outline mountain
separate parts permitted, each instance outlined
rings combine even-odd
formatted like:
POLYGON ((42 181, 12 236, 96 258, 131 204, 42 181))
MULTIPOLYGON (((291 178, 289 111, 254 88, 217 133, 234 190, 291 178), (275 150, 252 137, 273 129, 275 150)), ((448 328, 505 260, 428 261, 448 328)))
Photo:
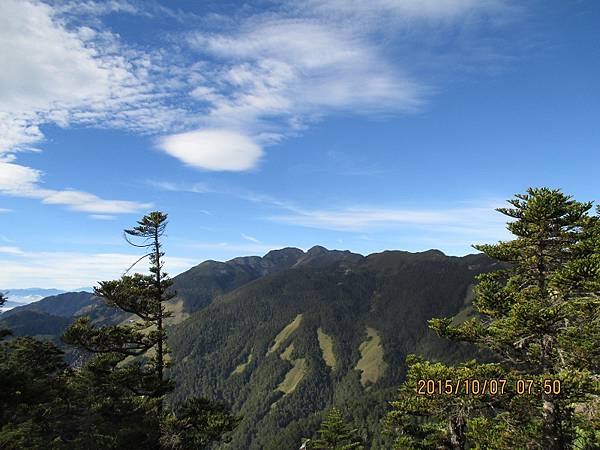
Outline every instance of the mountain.
POLYGON ((8 300, 8 301, 5 302, 1 308, 0 306, 0 312, 8 311, 9 310, 16 307, 23 306, 24 303, 16 302, 8 300))
POLYGON ((46 297, 38 301, 17 307, 5 313, 2 318, 17 315, 25 311, 34 311, 39 313, 43 313, 56 316, 67 317, 77 316, 85 314, 91 309, 96 302, 100 303, 101 299, 97 298, 93 294, 86 292, 68 292, 46 297))
MULTIPOLYGON (((183 320, 192 312, 207 306, 215 298, 262 276, 290 268, 306 255, 302 250, 295 248, 285 248, 271 251, 263 257, 253 256, 235 258, 226 262, 206 261, 175 277, 173 289, 177 292, 177 297, 170 302, 169 308, 175 315, 168 323, 174 324, 183 320)), ((12 308, 4 312, 0 317, 0 326, 12 329, 15 335, 34 335, 47 338, 51 337, 54 342, 62 346, 59 337, 78 316, 89 315, 99 325, 119 323, 127 321, 131 316, 116 309, 107 307, 102 300, 86 290, 85 291, 64 293, 54 289, 27 289, 10 291, 25 295, 38 295, 44 292, 52 294, 44 298, 27 304, 11 303, 12 308), (41 322, 42 318, 46 323, 44 330, 51 329, 57 331, 53 337, 48 333, 35 333, 35 324, 41 322)))
MULTIPOLYGON (((263 257, 253 256, 235 258, 226 262, 206 261, 175 277, 173 289, 177 292, 177 297, 172 300, 168 306, 175 316, 167 321, 172 325, 182 321, 191 313, 206 306, 219 296, 262 276, 290 268, 302 258, 308 256, 301 250, 294 247, 271 251, 263 257)), ((10 307, 0 317, 0 328, 10 328, 15 336, 32 335, 41 338, 49 339, 69 352, 60 341, 60 337, 78 316, 89 315, 97 325, 113 324, 126 322, 131 316, 116 309, 107 307, 101 299, 90 293, 87 287, 80 292, 62 292, 55 289, 27 289, 10 291, 22 295, 39 295, 44 292, 52 294, 42 299, 27 304, 6 302, 10 307)))
MULTIPOLYGON (((349 412, 372 448, 389 448, 380 429, 380 420, 404 375, 406 354, 416 353, 444 361, 457 361, 473 355, 474 349, 441 340, 429 332, 427 322, 431 317, 457 316, 464 319, 472 313, 470 305, 474 275, 497 269, 497 264, 483 255, 450 257, 436 250, 418 253, 388 251, 367 256, 315 246, 306 252, 292 247, 272 251, 261 257, 254 256, 235 258, 226 262, 206 261, 175 277, 174 288, 178 293, 168 307, 175 313, 167 330, 175 364, 171 371, 179 386, 170 401, 176 402, 194 394, 225 400, 243 419, 226 449, 298 449, 301 439, 313 434, 324 411, 334 403, 349 412)), ((55 341, 76 316, 89 313, 98 324, 127 322, 128 316, 104 305, 101 300, 88 293, 69 293, 50 297, 3 314, 0 327, 11 327, 19 334, 26 332, 40 334, 55 341)))
POLYGON ((307 255, 301 250, 296 248, 286 248, 271 251, 263 257, 253 256, 235 258, 226 262, 221 262, 209 260, 202 263, 175 277, 173 289, 177 292, 177 298, 183 300, 184 308, 187 313, 200 309, 208 305, 218 296, 235 289, 260 277, 288 269, 307 255))
POLYGON ((115 324, 125 321, 129 315, 113 308, 106 306, 102 299, 88 292, 68 292, 50 296, 38 301, 23 305, 17 306, 5 312, 0 315, 0 329, 6 328, 11 330, 13 336, 34 336, 38 338, 47 339, 65 350, 67 361, 71 362, 79 357, 79 352, 72 348, 65 346, 59 338, 64 332, 79 316, 88 315, 92 317, 96 324, 101 325, 115 324))
POLYGON ((59 337, 69 325, 73 322, 73 318, 66 317, 54 316, 32 310, 27 310, 13 315, 3 314, 0 328, 4 329, 8 329, 16 336, 34 336, 51 340, 59 345, 59 337))
POLYGON ((495 269, 495 263, 481 254, 461 258, 449 257, 438 251, 418 253, 385 252, 364 257, 346 252, 331 252, 322 248, 312 248, 287 269, 267 274, 216 298, 210 305, 191 314, 189 318, 169 330, 173 358, 177 363, 172 370, 179 387, 172 401, 181 400, 193 394, 222 398, 244 417, 227 449, 279 449, 298 448, 302 438, 313 434, 322 414, 333 402, 350 412, 373 448, 389 448, 378 428, 387 403, 405 374, 404 358, 411 353, 419 353, 433 359, 456 361, 473 354, 473 349, 443 341, 430 334, 426 320, 438 316, 468 315, 473 279, 476 274, 495 269))

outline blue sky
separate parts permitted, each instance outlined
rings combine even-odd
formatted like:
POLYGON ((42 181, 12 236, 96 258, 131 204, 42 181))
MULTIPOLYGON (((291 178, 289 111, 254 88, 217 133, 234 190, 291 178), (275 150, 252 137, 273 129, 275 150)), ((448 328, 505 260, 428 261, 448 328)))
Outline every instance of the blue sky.
POLYGON ((222 260, 290 245, 306 249, 316 244, 363 253, 392 249, 416 251, 435 248, 456 256, 472 252, 470 245, 506 238, 502 216, 492 210, 508 198, 532 185, 558 187, 581 200, 597 200, 600 129, 600 3, 593 1, 427 0, 185 1, 47 1, 2 0, 0 12, 0 288, 49 287, 69 289, 116 277, 136 259, 136 251, 124 243, 120 232, 149 210, 162 209, 170 214, 167 242, 168 268, 174 275, 206 259, 222 260))

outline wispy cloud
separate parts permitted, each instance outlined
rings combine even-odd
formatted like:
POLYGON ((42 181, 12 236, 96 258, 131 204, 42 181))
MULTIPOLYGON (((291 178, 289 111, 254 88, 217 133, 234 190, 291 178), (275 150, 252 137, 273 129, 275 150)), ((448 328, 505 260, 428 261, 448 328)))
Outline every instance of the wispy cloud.
POLYGON ((2 253, 12 255, 23 255, 24 253, 20 248, 13 246, 0 246, 0 253, 2 253))
POLYGON ((257 165, 264 147, 278 142, 286 136, 297 133, 313 121, 327 114, 350 111, 365 114, 415 111, 422 103, 428 87, 406 75, 402 69, 395 67, 382 57, 378 49, 363 36, 350 34, 341 27, 308 18, 268 16, 248 19, 228 32, 216 34, 201 32, 192 33, 188 40, 191 47, 200 53, 218 61, 211 66, 212 76, 191 92, 195 100, 208 104, 208 111, 203 121, 205 127, 218 129, 222 133, 226 130, 236 136, 236 140, 214 139, 202 136, 181 143, 179 155, 162 145, 163 150, 189 164, 208 170, 247 170, 257 165), (221 163, 217 165, 205 145, 214 143, 221 163), (233 155, 241 162, 233 167, 230 160, 233 155), (195 160, 190 159, 189 155, 195 155, 195 160))
POLYGON ((0 159, 0 194, 16 197, 39 199, 45 204, 66 206, 73 210, 92 213, 131 213, 150 208, 153 204, 119 200, 111 200, 103 199, 93 194, 76 190, 57 190, 44 188, 41 183, 42 172, 26 166, 20 165, 0 159))
POLYGON ((82 1, 65 1, 57 4, 56 7, 62 13, 74 13, 79 15, 83 14, 96 15, 103 15, 113 13, 118 13, 141 14, 142 10, 133 3, 127 0, 103 0, 101 1, 86 0, 82 1))
POLYGON ((200 183, 186 184, 178 182, 151 180, 145 181, 148 185, 160 190, 175 192, 186 192, 202 194, 203 193, 215 192, 214 189, 205 183, 200 183))
MULTIPOLYGON (((0 71, 0 193, 5 195, 36 198, 48 204, 65 205, 76 211, 107 213, 131 212, 146 208, 150 204, 119 200, 104 200, 93 194, 74 189, 46 189, 40 184, 42 171, 17 163, 15 153, 34 150, 45 137, 40 128, 41 124, 52 123, 64 128, 74 124, 120 127, 140 131, 173 129, 171 125, 182 118, 179 110, 161 105, 161 94, 151 81, 152 56, 124 48, 116 36, 105 30, 98 30, 85 26, 69 27, 57 8, 37 1, 6 0, 0 3, 0 42, 3 48, 0 65, 9 69, 0 71)), ((112 1, 102 6, 113 11, 127 11, 127 2, 112 1)), ((99 7, 99 2, 77 2, 83 11, 99 7)))
POLYGON ((231 186, 214 186, 203 182, 195 183, 186 183, 167 181, 158 181, 148 180, 147 184, 157 189, 173 192, 185 192, 199 194, 215 194, 229 196, 254 203, 267 206, 290 211, 294 211, 299 210, 293 203, 285 200, 281 200, 270 195, 259 193, 245 189, 241 189, 231 186))
POLYGON ((122 127, 139 131, 171 129, 174 122, 181 118, 176 109, 163 107, 160 89, 152 82, 153 61, 158 55, 134 51, 126 46, 110 31, 91 28, 86 26, 68 27, 65 19, 48 4, 35 1, 6 0, 0 3, 0 41, 4 49, 1 58, 2 66, 11 68, 0 73, 0 110, 2 127, 0 141, 0 153, 12 152, 30 149, 44 137, 38 126, 45 123, 53 123, 64 128, 72 124, 122 127))
POLYGON ((89 0, 42 3, 34 0, 5 0, 0 3, 0 66, 11 69, 0 71, 0 192, 5 195, 18 195, 101 215, 135 211, 147 207, 146 203, 102 199, 91 193, 57 187, 48 190, 40 183, 41 171, 15 161, 19 152, 37 150, 44 141, 43 126, 50 123, 64 128, 74 125, 104 128, 116 128, 154 136, 158 148, 189 166, 210 171, 248 171, 258 166, 268 147, 300 132, 326 115, 343 113, 374 115, 418 112, 433 91, 429 81, 415 74, 409 54, 397 59, 390 54, 387 44, 410 35, 421 37, 419 24, 433 24, 436 30, 481 16, 504 16, 508 0, 381 0, 365 1, 317 0, 272 2, 273 10, 256 13, 237 12, 228 18, 182 20, 182 14, 156 4, 125 0, 95 1, 89 0), (163 40, 160 48, 149 50, 126 43, 102 21, 105 14, 138 14, 154 20, 160 8, 162 18, 169 17, 185 25, 180 35, 163 40))
POLYGON ((252 236, 242 233, 241 235, 245 240, 258 244, 262 243, 258 240, 258 239, 252 236))
POLYGON ((289 1, 290 6, 294 8, 318 12, 322 14, 334 14, 338 16, 362 17, 364 20, 378 18, 382 18, 395 21, 421 19, 436 22, 440 20, 454 19, 465 14, 478 14, 487 13, 500 14, 506 11, 507 2, 500 0, 372 0, 368 2, 360 0, 308 0, 304 2, 289 1))
POLYGON ((434 229, 442 233, 457 233, 492 234, 497 233, 504 228, 504 220, 501 215, 494 211, 494 205, 468 207, 417 209, 391 208, 372 208, 358 207, 328 210, 302 209, 295 209, 293 213, 272 215, 267 218, 277 222, 306 227, 338 231, 362 232, 407 227, 421 227, 429 229, 434 229))
MULTIPOLYGON (((403 54, 401 60, 391 58, 386 44, 399 40, 422 42, 458 23, 477 23, 487 18, 507 15, 509 2, 501 0, 377 0, 373 1, 309 0, 304 2, 282 1, 276 11, 234 18, 219 27, 219 31, 203 30, 189 33, 188 44, 207 60, 207 77, 190 93, 197 101, 207 103, 207 112, 200 125, 204 127, 230 130, 253 142, 254 146, 234 147, 247 153, 239 167, 225 166, 225 170, 246 170, 259 164, 261 153, 256 151, 297 133, 322 117, 339 112, 368 115, 410 113, 419 110, 434 90, 427 80, 416 75, 414 55, 403 54)), ((199 157, 207 152, 201 142, 190 140, 182 146, 184 162, 206 170, 220 170, 211 158, 208 165, 199 157), (190 161, 189 154, 197 155, 195 161, 190 161)), ((228 160, 229 153, 223 150, 223 163, 228 160)), ((449 70, 446 59, 444 70, 449 70)))
MULTIPOLYGON (((465 242, 497 240, 509 237, 505 226, 506 218, 494 210, 504 205, 503 201, 497 199, 465 202, 455 202, 452 206, 411 208, 387 205, 379 207, 357 205, 334 209, 328 208, 321 209, 306 207, 295 202, 247 190, 238 190, 234 188, 218 189, 201 184, 202 189, 194 190, 194 186, 167 182, 153 183, 156 187, 166 190, 192 192, 203 194, 210 193, 229 196, 264 206, 275 213, 261 217, 265 220, 295 226, 340 232, 359 233, 358 239, 370 238, 364 233, 378 232, 403 231, 410 230, 420 237, 428 234, 431 242, 448 242, 461 236, 465 237, 465 242)), ((227 248, 230 244, 209 244, 217 248, 227 248)), ((241 234, 244 239, 254 242, 251 236, 241 234)))

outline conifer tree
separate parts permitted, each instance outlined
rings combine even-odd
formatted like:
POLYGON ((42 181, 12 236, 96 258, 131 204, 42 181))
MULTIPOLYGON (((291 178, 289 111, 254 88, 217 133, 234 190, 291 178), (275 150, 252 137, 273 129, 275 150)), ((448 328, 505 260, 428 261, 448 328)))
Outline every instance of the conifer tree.
MULTIPOLYGON (((575 448, 598 448, 600 436, 593 431, 598 415, 598 402, 593 400, 599 394, 600 336, 600 229, 598 215, 590 215, 591 203, 578 202, 558 190, 530 188, 526 194, 519 194, 509 201, 512 207, 497 210, 512 220, 506 227, 516 237, 512 240, 491 245, 479 245, 474 247, 505 265, 503 269, 479 276, 473 304, 478 315, 461 325, 454 325, 451 318, 430 320, 430 326, 442 337, 473 344, 492 351, 506 371, 504 377, 509 380, 508 395, 493 399, 477 398, 481 415, 469 418, 466 433, 475 448, 534 448, 548 450, 575 448), (533 390, 526 395, 513 395, 519 379, 532 381, 533 390)), ((414 416, 416 411, 407 406, 402 390, 396 408, 405 408, 403 413, 414 416)), ((433 378, 435 373, 425 371, 420 376, 433 378)), ((464 440, 462 445, 440 448, 465 448, 464 440)), ((402 415, 401 409, 397 409, 394 414, 402 415)))
MULTIPOLYGON (((10 331, 5 329, 0 328, 0 339, 1 339, 9 335, 10 335, 10 331)), ((7 299, 4 293, 2 292, 0 292, 0 307, 4 305, 6 303, 7 299)))
POLYGON ((342 450, 363 449, 363 442, 358 433, 357 429, 353 428, 345 422, 342 412, 334 406, 328 413, 318 432, 318 438, 308 441, 306 448, 316 450, 342 450))
POLYGON ((127 357, 146 357, 148 362, 137 361, 119 369, 131 390, 137 394, 147 396, 155 400, 158 415, 162 415, 163 405, 163 396, 174 388, 172 382, 165 378, 166 356, 168 352, 164 327, 165 321, 172 314, 166 310, 165 302, 175 295, 167 290, 173 283, 163 269, 164 264, 161 238, 163 237, 167 223, 167 215, 159 211, 149 213, 139 221, 137 226, 124 232, 127 242, 136 247, 143 248, 146 252, 136 263, 145 258, 150 260, 150 275, 135 274, 125 275, 118 280, 100 282, 99 287, 95 288, 95 294, 104 299, 107 304, 132 314, 136 317, 132 324, 95 328, 88 317, 79 319, 62 337, 65 342, 80 346, 93 353, 108 355, 104 360, 105 364, 116 366, 127 357), (137 243, 131 239, 139 239, 137 243))
POLYGON ((134 228, 125 230, 125 239, 132 245, 146 251, 119 280, 100 282, 95 291, 108 305, 132 314, 136 318, 127 324, 98 327, 87 317, 78 319, 62 336, 66 343, 81 347, 95 355, 78 371, 74 384, 76 389, 88 392, 88 401, 98 414, 90 416, 91 429, 101 430, 103 437, 111 438, 105 423, 124 424, 113 430, 114 438, 105 448, 175 449, 179 450, 207 448, 236 426, 239 421, 224 405, 201 398, 190 398, 171 411, 165 410, 164 397, 176 387, 165 371, 168 366, 165 321, 171 315, 164 304, 176 295, 169 289, 173 282, 163 270, 162 238, 167 224, 167 215, 159 211, 146 214, 134 228), (126 275, 133 266, 146 257, 150 263, 150 275, 135 274, 126 275))
POLYGON ((407 377, 400 389, 397 398, 390 403, 393 409, 388 414, 385 421, 386 428, 395 436, 394 448, 408 450, 444 449, 461 450, 467 447, 467 424, 470 419, 487 413, 491 406, 499 407, 499 399, 491 395, 477 396, 459 395, 453 394, 457 387, 456 380, 494 379, 498 380, 506 375, 504 370, 499 364, 478 364, 473 360, 455 367, 448 367, 441 363, 433 363, 410 354, 407 360, 408 369, 407 377), (428 384, 422 380, 444 380, 440 383, 428 384), (451 380, 447 384, 445 380, 451 380))
POLYGON ((167 415, 162 425, 160 442, 163 449, 174 450, 199 450, 211 448, 213 443, 222 440, 224 434, 233 431, 241 419, 232 415, 227 407, 222 403, 203 398, 193 397, 179 405, 167 415))
POLYGON ((75 416, 71 415, 69 398, 71 398, 66 381, 68 374, 62 351, 51 343, 38 340, 31 337, 20 337, 0 343, 0 378, 2 387, 0 389, 0 448, 10 450, 30 449, 39 450, 50 448, 74 448, 64 444, 73 436, 75 416))

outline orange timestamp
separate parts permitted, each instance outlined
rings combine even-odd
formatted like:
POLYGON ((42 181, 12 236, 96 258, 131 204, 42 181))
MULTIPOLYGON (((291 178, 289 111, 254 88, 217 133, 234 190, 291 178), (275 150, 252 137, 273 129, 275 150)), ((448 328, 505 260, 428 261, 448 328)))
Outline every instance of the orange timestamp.
POLYGON ((546 379, 540 380, 520 378, 509 383, 507 379, 501 378, 495 378, 493 379, 422 379, 417 380, 416 394, 422 396, 447 395, 503 395, 510 392, 514 392, 518 395, 534 395, 542 393, 548 395, 558 395, 561 391, 561 382, 557 379, 546 379))

